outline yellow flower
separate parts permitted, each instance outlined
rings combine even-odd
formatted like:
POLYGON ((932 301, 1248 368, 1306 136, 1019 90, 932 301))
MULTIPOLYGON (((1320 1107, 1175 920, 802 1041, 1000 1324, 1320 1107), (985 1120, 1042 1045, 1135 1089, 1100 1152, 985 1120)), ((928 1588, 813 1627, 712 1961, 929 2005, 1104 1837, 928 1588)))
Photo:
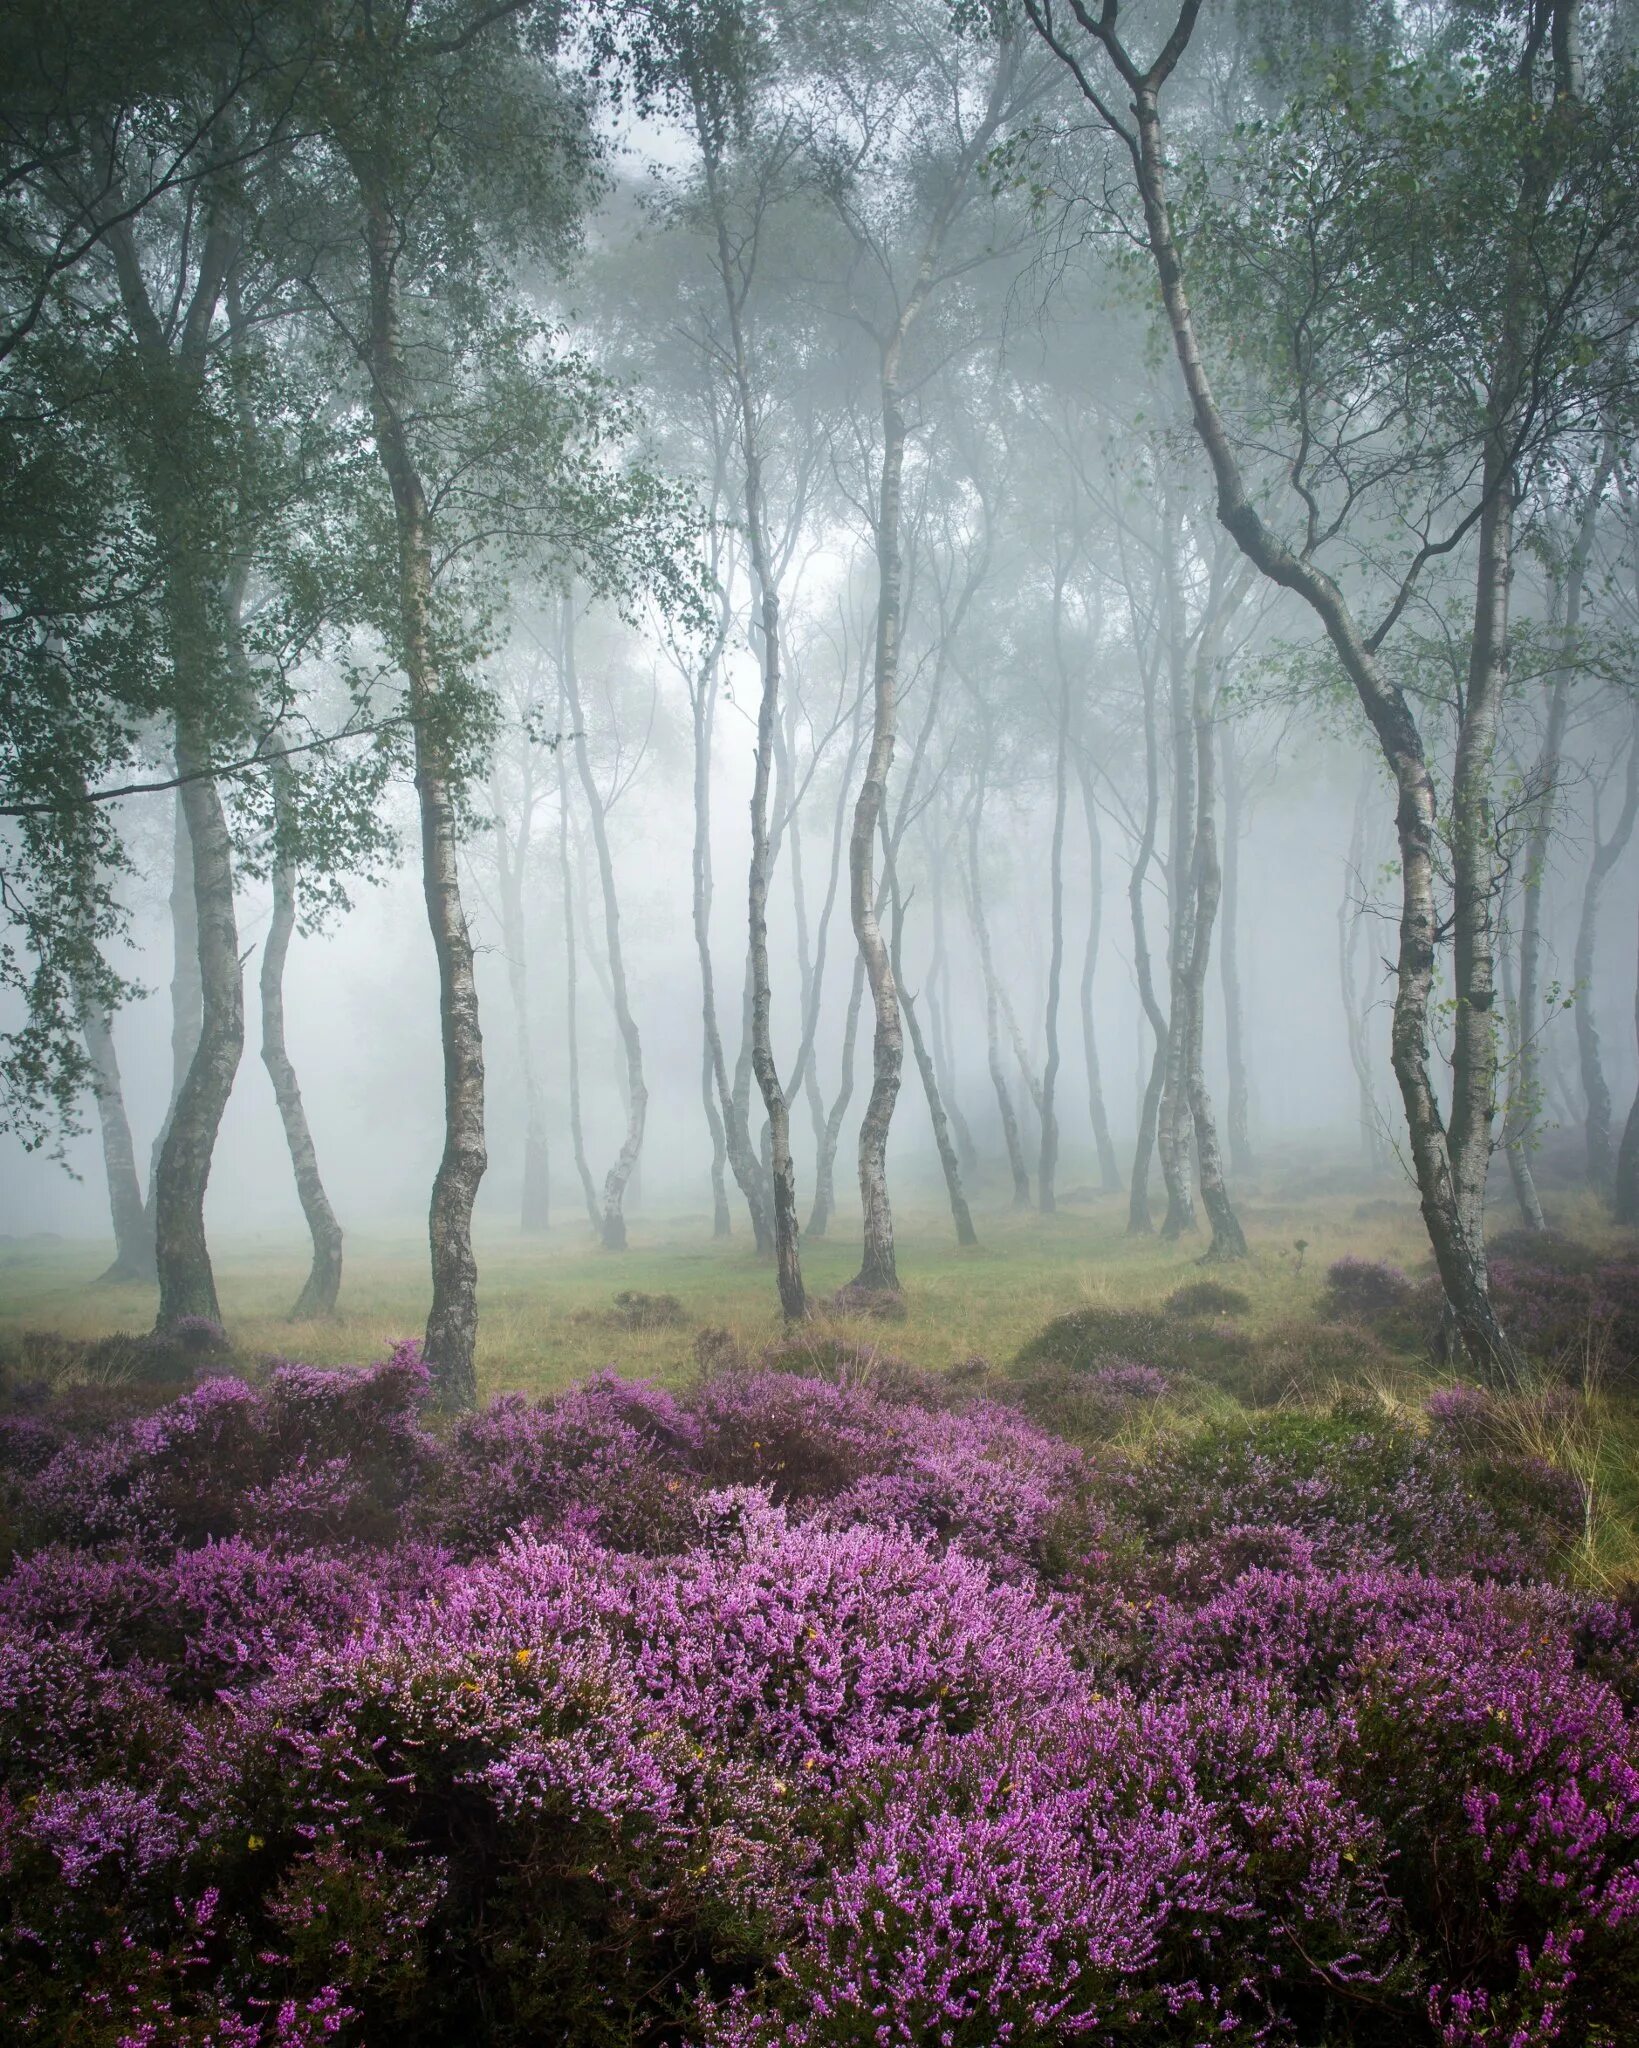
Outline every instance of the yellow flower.
POLYGON ((247 1838, 247 1849, 252 1852, 258 1851, 264 1847, 264 1839, 256 1834, 250 1834, 247 1838))
POLYGON ((515 1654, 514 1661, 520 1670, 527 1668, 531 1661, 534 1653, 530 1648, 525 1647, 518 1650, 515 1654))

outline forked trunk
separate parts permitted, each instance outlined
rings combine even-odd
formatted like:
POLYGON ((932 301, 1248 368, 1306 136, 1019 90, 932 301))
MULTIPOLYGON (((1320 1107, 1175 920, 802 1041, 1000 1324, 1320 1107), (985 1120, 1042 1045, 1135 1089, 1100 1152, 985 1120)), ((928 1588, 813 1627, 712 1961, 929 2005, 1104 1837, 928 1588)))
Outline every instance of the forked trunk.
POLYGON ((215 781, 201 772, 209 760, 203 736, 179 724, 176 750, 179 772, 189 777, 182 790, 190 841, 201 997, 200 1032, 161 1147, 154 1188, 155 1259, 160 1293, 156 1328, 165 1332, 187 1317, 222 1320, 205 1233, 204 1204, 217 1135, 244 1048, 244 1006, 235 907, 232 839, 215 781))
POLYGON ((624 1053, 627 1128, 623 1144, 605 1179, 599 1230, 604 1248, 613 1251, 625 1250, 627 1241, 624 1199, 641 1151, 646 1120, 647 1098, 639 1033, 630 1006, 621 939, 619 905, 603 800, 591 767, 575 657, 574 599, 567 594, 561 604, 561 673, 574 734, 572 745, 596 854, 605 916, 605 941, 611 1000, 624 1053))

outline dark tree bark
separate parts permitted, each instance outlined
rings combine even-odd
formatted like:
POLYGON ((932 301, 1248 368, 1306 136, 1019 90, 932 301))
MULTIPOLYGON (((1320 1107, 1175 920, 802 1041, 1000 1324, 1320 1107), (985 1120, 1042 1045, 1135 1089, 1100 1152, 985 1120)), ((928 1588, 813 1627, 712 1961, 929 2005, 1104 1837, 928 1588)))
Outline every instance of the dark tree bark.
POLYGON ((472 1209, 486 1168, 484 1063, 473 953, 459 882, 457 796, 444 738, 446 686, 432 624, 433 542, 431 513, 406 422, 411 400, 402 342, 398 270, 403 238, 384 193, 362 160, 353 166, 364 205, 369 269, 369 330, 367 348, 375 444, 392 496, 398 553, 397 628, 415 746, 415 778, 421 829, 423 895, 438 969, 446 1137, 428 1208, 433 1296, 423 1344, 439 1403, 453 1410, 476 1405, 477 1271, 471 1232, 472 1209))
POLYGON ((623 1202, 641 1151, 646 1120, 647 1098, 639 1033, 630 1006, 620 933, 619 905, 603 799, 591 767, 575 657, 574 599, 565 595, 561 611, 561 665, 566 699, 574 733, 572 745, 596 855, 604 909, 606 957, 612 1004, 624 1053, 627 1105, 627 1131, 620 1150, 605 1179, 599 1228, 604 1248, 613 1251, 625 1250, 627 1241, 623 1202))
POLYGON ((81 995, 80 1016, 98 1114, 115 1247, 115 1260, 100 1277, 99 1285, 154 1281, 156 1273, 152 1217, 143 1200, 110 1019, 105 1008, 92 997, 81 995))
POLYGON ((262 1059, 270 1077, 290 1153, 297 1192, 313 1244, 310 1271, 291 1313, 291 1321, 318 1319, 335 1314, 342 1274, 343 1237, 322 1182, 315 1148, 285 1034, 283 976, 297 914, 298 879, 295 865, 281 845, 289 805, 288 770, 276 767, 270 772, 274 790, 275 847, 272 874, 272 914, 264 945, 259 979, 262 1019, 262 1059))
POLYGON ((1221 974, 1225 1016, 1225 1046, 1228 1075, 1226 1127, 1231 1172, 1238 1178, 1253 1173, 1253 1155, 1250 1134, 1250 1091, 1245 1050, 1244 1016, 1239 963, 1239 866, 1243 819, 1243 795, 1233 725, 1227 721, 1222 724, 1223 850, 1221 974))
MULTIPOLYGON (((188 845, 200 1022, 158 1149, 152 1184, 155 1260, 160 1293, 156 1326, 162 1332, 188 1316, 221 1320, 204 1227, 204 1201, 217 1134, 243 1049, 244 1014, 235 911, 233 849, 217 786, 206 774, 215 719, 224 709, 220 680, 232 671, 240 588, 218 590, 212 552, 216 537, 198 524, 208 498, 192 470, 192 435, 204 386, 207 353, 237 249, 213 200, 208 202, 200 252, 183 318, 160 321, 128 221, 110 228, 105 238, 114 262, 120 304, 132 333, 153 435, 144 478, 166 558, 161 607, 176 704, 175 752, 188 845)), ((181 1004, 173 1014, 173 1057, 188 1035, 181 1004)), ((186 915, 174 926, 179 947, 185 941, 186 915)), ((179 863, 172 894, 183 887, 179 863)))
POLYGON ((1079 990, 1082 1030, 1090 1113, 1100 1170, 1102 1192, 1119 1194, 1122 1184, 1119 1165, 1110 1130, 1103 1087, 1095 1021, 1094 987, 1101 940, 1103 904, 1103 854, 1092 772, 1084 754, 1078 754, 1078 773, 1088 844, 1089 918, 1079 990))

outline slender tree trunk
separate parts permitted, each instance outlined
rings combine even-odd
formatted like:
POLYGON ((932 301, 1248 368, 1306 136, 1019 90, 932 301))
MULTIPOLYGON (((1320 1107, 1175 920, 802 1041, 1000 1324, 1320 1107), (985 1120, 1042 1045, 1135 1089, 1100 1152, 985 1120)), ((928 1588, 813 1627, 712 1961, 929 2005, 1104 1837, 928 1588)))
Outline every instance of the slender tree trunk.
POLYGON ((945 917, 945 873, 947 846, 938 842, 929 861, 933 917, 933 952, 925 988, 929 1025, 929 1042, 941 1098, 946 1108, 955 1137, 957 1157, 963 1174, 975 1171, 979 1157, 971 1129, 961 1109, 956 1084, 956 1071, 950 1029, 950 970, 945 917))
POLYGON ((296 921, 298 881, 295 866, 281 846, 289 807, 288 769, 273 767, 275 849, 272 876, 272 913, 262 955, 259 982, 262 1018, 262 1058, 270 1078, 290 1153, 296 1188, 313 1245, 310 1272, 290 1315, 292 1321, 317 1319, 335 1314, 342 1274, 342 1233, 323 1186, 315 1148, 285 1034, 283 976, 296 921))
POLYGON ((1192 919, 1195 906, 1193 850, 1196 833, 1196 746, 1177 559, 1179 537, 1176 513, 1169 507, 1162 544, 1169 688, 1172 795, 1167 876, 1169 919, 1168 933, 1169 1029, 1157 1134, 1158 1149, 1168 1201, 1160 1235, 1170 1241, 1197 1228, 1191 1181, 1191 1140, 1189 1083, 1190 995, 1187 986, 1192 949, 1192 919))
POLYGON ((1102 841, 1091 770, 1084 756, 1078 756, 1078 775, 1088 842, 1089 921, 1079 991, 1083 1042, 1087 1077, 1090 1114, 1100 1170, 1102 1192, 1119 1193, 1122 1185, 1118 1159, 1111 1136, 1102 1081, 1095 1020, 1094 987, 1101 940, 1103 901, 1102 841))
MULTIPOLYGON (((204 1226, 204 1201, 218 1132, 244 1048, 244 1006, 235 909, 232 840, 215 781, 199 773, 210 757, 207 738, 179 722, 176 753, 180 773, 192 777, 182 788, 190 839, 201 995, 201 1030, 160 1151, 154 1191, 155 1254, 159 1291, 157 1329, 168 1330, 187 1317, 221 1318, 204 1226)), ((182 630, 197 650, 206 645, 202 628, 189 625, 182 630)))
POLYGON ((1615 1170, 1614 1114, 1611 1090, 1605 1073, 1594 996, 1599 912, 1604 884, 1631 840, 1639 810, 1639 722, 1638 718, 1628 745, 1623 803, 1615 828, 1608 838, 1601 837, 1598 796, 1595 790, 1591 828, 1594 847, 1584 885, 1573 960, 1574 1008, 1581 1084, 1585 1103, 1585 1140, 1588 1180, 1604 1196, 1612 1189, 1615 1170))
POLYGON ((486 1167, 484 1062, 473 951, 459 887, 457 792, 440 730, 447 693, 432 622, 433 564, 432 521, 406 423, 410 389, 402 349, 397 265, 403 244, 389 207, 365 170, 356 166, 365 207, 370 279, 368 357, 376 448, 392 494, 398 547, 397 626, 415 744, 415 777, 421 828, 423 894, 438 968, 446 1137, 428 1208, 433 1296, 423 1345, 440 1403, 454 1410, 476 1405, 477 1269, 470 1230, 474 1204, 486 1167))
MULTIPOLYGON (((1613 1212, 1616 1222, 1631 1228, 1639 1226, 1639 1092, 1629 1110, 1617 1155, 1614 1184, 1613 1212)), ((1636 981, 1635 1014, 1636 1037, 1639 1037, 1639 981, 1636 981)))
POLYGON ((100 1278, 100 1284, 151 1282, 155 1277, 153 1220, 143 1200, 110 1019, 104 1006, 85 994, 80 1001, 81 1026, 91 1070, 93 1091, 97 1106, 116 1257, 100 1278))
POLYGON ((171 1085, 165 1112, 151 1147, 147 1204, 149 1214, 148 1235, 152 1238, 154 1194, 160 1156, 180 1092, 199 1040, 202 1006, 192 853, 182 791, 175 793, 171 886, 168 899, 173 952, 171 984, 171 1085))
POLYGON ((1363 769, 1354 804, 1349 860, 1337 915, 1340 983, 1350 1059, 1356 1079, 1359 1127, 1363 1157, 1374 1172, 1388 1163, 1383 1119, 1376 1095, 1366 1027, 1366 1008, 1358 985, 1355 960, 1364 906, 1356 892, 1363 890, 1367 832, 1367 802, 1371 787, 1369 769, 1363 769))
POLYGON ((790 1147, 789 1108, 772 1045, 767 919, 770 854, 768 808, 780 690, 779 605, 763 536, 760 461, 756 449, 753 408, 748 383, 741 374, 748 527, 762 628, 762 680, 751 808, 751 854, 748 885, 748 926, 753 990, 752 1060, 768 1123, 777 1282, 782 1312, 788 1322, 804 1320, 808 1312, 800 1260, 794 1167, 790 1147))
POLYGON ((863 1222, 861 1264, 854 1284, 865 1290, 899 1291, 886 1168, 888 1134, 899 1089, 903 1044, 898 989, 878 919, 873 857, 895 740, 902 567, 898 534, 906 432, 897 385, 898 334, 883 358, 881 385, 883 436, 882 465, 876 520, 876 544, 880 577, 873 679, 873 723, 866 768, 856 803, 849 845, 850 905, 853 925, 871 993, 875 1017, 871 1089, 860 1131, 858 1156, 863 1222))
POLYGON ((1202 1199, 1212 1231, 1207 1258, 1217 1260, 1246 1258, 1247 1244, 1225 1182, 1216 1123, 1205 1075, 1205 996, 1212 932, 1221 901, 1222 879, 1217 846, 1216 811, 1216 737, 1214 719, 1217 696, 1217 641, 1223 626, 1222 615, 1205 631, 1196 664, 1193 717, 1196 752, 1195 801, 1196 824, 1192 863, 1194 903, 1190 926, 1190 954, 1183 983, 1186 1026, 1185 1065, 1202 1199))
POLYGON ((927 1102, 958 1244, 968 1248, 978 1243, 962 1182, 960 1163, 940 1093, 935 1066, 917 1017, 913 1000, 905 988, 902 964, 902 943, 905 905, 899 887, 893 849, 885 825, 882 833, 885 879, 890 890, 892 911, 892 961, 895 980, 902 992, 903 1015, 927 1102))
POLYGON ((524 870, 528 859, 534 796, 533 769, 526 766, 518 838, 515 847, 502 817, 498 791, 495 806, 495 844, 499 905, 520 1072, 525 1092, 524 1164, 520 1204, 520 1230, 527 1235, 545 1234, 550 1226, 549 1150, 545 1111, 536 1060, 528 967, 528 938, 524 907, 524 870))
POLYGON ((816 1163, 814 1200, 806 1235, 817 1240, 827 1235, 830 1218, 835 1209, 834 1166, 842 1124, 853 1093, 858 1029, 865 986, 864 956, 856 954, 850 996, 845 1015, 839 1087, 828 1114, 816 1163))
POLYGON ((1541 1232, 1548 1228, 1529 1164, 1522 1127, 1515 1119, 1524 1113, 1514 1107, 1520 1086, 1518 1076, 1523 1050, 1519 971, 1506 910, 1498 921, 1496 945, 1509 1052, 1516 1075, 1503 1128, 1503 1146, 1512 1188, 1526 1230, 1541 1232))
POLYGON ((1241 780, 1232 724, 1226 721, 1222 727, 1222 759, 1224 824, 1221 971, 1225 1016, 1225 1047, 1228 1071, 1227 1136, 1231 1172, 1238 1178, 1252 1174, 1253 1155, 1250 1137, 1250 1090, 1247 1068, 1239 954, 1239 879, 1240 845, 1243 828, 1241 780))
POLYGON ((1155 1040, 1149 1075, 1140 1106, 1129 1199, 1128 1236, 1151 1235, 1154 1228, 1149 1197, 1150 1161, 1158 1141, 1160 1108, 1170 1036, 1169 1024, 1156 995, 1148 937, 1144 893, 1159 827, 1159 756, 1156 711, 1156 674, 1154 664, 1146 664, 1143 671, 1146 791, 1143 821, 1129 876, 1128 892, 1133 941, 1134 970, 1141 1004, 1155 1040))
POLYGON ((1067 812, 1070 697, 1069 667, 1062 644, 1063 566, 1057 565, 1053 592, 1052 635, 1059 686, 1055 733, 1054 804, 1049 853, 1049 956, 1045 1018, 1045 1053, 1041 1097, 1041 1141, 1038 1165, 1038 1205, 1043 1214, 1056 1211, 1056 1176, 1059 1142, 1056 1096, 1060 1060, 1059 1019, 1064 950, 1064 909, 1063 856, 1067 812))
POLYGON ((601 1218, 595 1186, 588 1159, 583 1125, 579 1052, 578 981, 575 896, 569 848, 566 740, 557 749, 559 797, 559 853, 565 944, 565 1026, 568 1105, 572 1150, 587 1216, 594 1233, 601 1233, 601 1218))
POLYGON ((606 953, 612 1003, 623 1049, 628 1108, 626 1138, 604 1181, 600 1233, 604 1248, 613 1251, 625 1250, 627 1241, 623 1202, 641 1150, 646 1119, 647 1095, 638 1029, 630 1007, 621 940, 618 898, 603 801, 590 762, 575 658, 573 597, 562 600, 562 675, 574 736, 572 745, 595 848, 604 907, 606 953))
MULTIPOLYGON (((1489 767, 1495 704, 1482 700, 1478 731, 1467 731, 1458 773, 1465 784, 1457 826, 1460 964, 1456 977, 1460 1067, 1451 1131, 1442 1118, 1430 1071, 1430 1006, 1439 920, 1435 892, 1436 803, 1420 733, 1406 698, 1384 669, 1338 586, 1311 562, 1295 554, 1266 526, 1248 493, 1200 355, 1166 194, 1158 91, 1177 54, 1169 47, 1164 68, 1132 79, 1137 125, 1133 147, 1151 251, 1198 434, 1214 469, 1220 521, 1263 574, 1302 597, 1320 618, 1376 732, 1397 787, 1402 886, 1401 942, 1393 1037, 1394 1053, 1423 1210, 1443 1287, 1466 1346, 1486 1372, 1501 1371, 1511 1356, 1490 1301, 1475 1170, 1480 1151, 1489 1149, 1490 997, 1484 874, 1483 794, 1474 783, 1489 767)), ((1511 504, 1502 506, 1507 479, 1497 473, 1501 436, 1491 436, 1485 469, 1488 532, 1481 533, 1481 570, 1471 679, 1490 700, 1504 647, 1497 641, 1498 601, 1505 597, 1511 504)))
POLYGON ((702 1098, 712 1143, 712 1176, 715 1237, 726 1238, 732 1233, 722 1166, 726 1157, 745 1201, 759 1255, 772 1248, 772 1228, 760 1175, 729 1079, 716 1002, 714 969, 709 934, 714 885, 710 839, 711 742, 715 719, 718 667, 732 619, 732 601, 725 577, 715 640, 703 659, 692 691, 694 732, 694 835, 692 855, 692 917, 701 984, 703 1046, 702 1098))
POLYGON ((997 1099, 1013 1182, 1015 1210, 1031 1207, 1030 1181, 1016 1115, 1002 1057, 999 1026, 999 995, 983 898, 979 852, 979 837, 985 787, 982 768, 968 819, 968 860, 967 893, 969 914, 979 952, 985 996, 988 1067, 997 1099))

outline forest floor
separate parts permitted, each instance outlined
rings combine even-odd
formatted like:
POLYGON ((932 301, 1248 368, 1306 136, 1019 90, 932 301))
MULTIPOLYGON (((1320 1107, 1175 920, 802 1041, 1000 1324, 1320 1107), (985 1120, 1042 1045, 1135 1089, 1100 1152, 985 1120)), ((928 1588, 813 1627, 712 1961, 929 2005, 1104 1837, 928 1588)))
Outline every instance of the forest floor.
MULTIPOLYGON (((925 1201, 904 1204, 895 1217, 906 1318, 870 1329, 875 1342, 913 1364, 934 1371, 977 1355, 1001 1364, 1050 1319, 1092 1301, 1120 1307, 1157 1305, 1174 1289, 1212 1270, 1250 1296, 1244 1327, 1255 1337, 1315 1314, 1328 1265, 1344 1255, 1394 1262, 1416 1278, 1432 1270, 1420 1217, 1411 1195, 1388 1182, 1385 1191, 1248 1196, 1240 1208, 1252 1256, 1243 1267, 1201 1269, 1202 1238, 1127 1237, 1127 1198, 1076 1192, 1051 1216, 974 1205, 981 1245, 965 1251, 953 1244, 948 1215, 925 1201)), ((481 1293, 480 1374, 483 1393, 544 1394, 608 1365, 668 1381, 691 1368, 694 1330, 723 1327, 754 1351, 781 1334, 771 1263, 755 1257, 741 1217, 732 1240, 714 1243, 700 1213, 635 1217, 626 1254, 604 1252, 577 1215, 537 1238, 495 1226, 477 1233, 481 1293), (631 1329, 613 1310, 616 1292, 676 1296, 686 1321, 669 1327, 631 1329)), ((393 1236, 349 1235, 340 1314, 321 1323, 291 1324, 287 1312, 305 1277, 304 1243, 294 1235, 229 1237, 212 1243, 223 1316, 238 1349, 329 1364, 365 1362, 420 1328, 426 1313, 426 1241, 408 1232, 393 1236)), ((97 1284, 112 1246, 88 1240, 0 1240, 0 1348, 10 1352, 25 1330, 88 1338, 149 1327, 156 1299, 151 1287, 97 1284)), ((853 1276, 859 1249, 852 1216, 845 1211, 830 1237, 803 1241, 804 1275, 817 1310, 853 1276)), ((1572 1201, 1555 1209, 1555 1224, 1576 1236, 1608 1237, 1594 1204, 1572 1201)))
MULTIPOLYGON (((546 1393, 608 1365, 669 1380, 692 1367, 692 1332, 703 1326, 726 1328, 753 1350, 781 1334, 772 1265, 754 1256, 742 1217, 731 1240, 712 1242, 707 1215, 679 1214, 635 1217, 626 1254, 604 1252, 577 1215, 538 1238, 494 1226, 477 1234, 481 1295, 480 1374, 484 1393, 546 1393), (676 1296, 687 1320, 684 1325, 632 1330, 614 1316, 614 1295, 622 1291, 676 1296)), ((895 1221, 907 1317, 871 1332, 883 1348, 931 1370, 977 1355, 1000 1363, 1053 1317, 1088 1302, 1149 1305, 1199 1274, 1203 1239, 1127 1238, 1127 1196, 1081 1196, 1050 1215, 975 1207, 981 1245, 965 1252, 953 1243, 948 1216, 925 1201, 904 1205, 895 1221)), ((304 1245, 296 1236, 229 1237, 212 1243, 222 1313, 238 1348, 327 1364, 369 1361, 397 1338, 418 1333, 427 1309, 425 1239, 406 1234, 348 1236, 341 1313, 328 1321, 294 1326, 286 1314, 305 1277, 304 1245)), ((1253 1258, 1230 1276, 1253 1300, 1247 1326, 1254 1332, 1315 1312, 1328 1263, 1346 1254, 1393 1261, 1418 1274, 1429 1264, 1415 1202, 1391 1189, 1387 1195, 1335 1194, 1245 1202, 1242 1213, 1253 1258)), ((0 1344, 9 1350, 25 1330, 88 1338, 149 1327, 156 1298, 151 1287, 97 1284, 112 1247, 92 1240, 0 1241, 0 1344)), ((803 1241, 804 1274, 817 1309, 851 1278, 858 1259, 857 1231, 846 1211, 829 1238, 803 1241)))
MULTIPOLYGON (((1418 1280, 1432 1271, 1419 1213, 1403 1185, 1343 1189, 1323 1174, 1297 1172, 1244 1194, 1241 1209, 1252 1258, 1233 1268, 1201 1267, 1204 1239, 1127 1238, 1125 1198, 1076 1189, 1052 1217, 975 1203, 981 1246, 964 1252, 953 1244, 947 1215, 928 1200, 904 1202, 897 1217, 904 1318, 872 1322, 832 1313, 826 1299, 850 1280, 859 1251, 851 1213, 829 1239, 804 1241, 804 1267, 820 1342, 835 1337, 936 1372, 980 1358, 1006 1375, 1022 1347, 1054 1319, 1075 1310, 1158 1310, 1175 1289, 1211 1275, 1248 1298, 1234 1325, 1243 1356, 1202 1359, 1187 1375, 1188 1399, 1167 1403, 1164 1426, 1273 1406, 1324 1407, 1342 1395, 1361 1395, 1409 1413, 1451 1375, 1415 1346, 1393 1347, 1321 1319, 1327 1267, 1344 1256, 1391 1262, 1418 1280)), ((676 1213, 635 1217, 626 1254, 603 1252, 577 1215, 538 1238, 492 1226, 477 1236, 481 1278, 480 1393, 544 1396, 606 1368, 679 1387, 695 1375, 700 1331, 723 1330, 750 1357, 781 1340, 772 1267, 754 1256, 739 1217, 733 1240, 712 1242, 708 1216, 676 1213), (616 1294, 675 1298, 672 1319, 646 1326, 617 1307, 616 1294)), ((427 1309, 425 1240, 407 1230, 397 1236, 349 1236, 340 1314, 323 1322, 293 1325, 286 1314, 306 1272, 302 1242, 293 1236, 225 1237, 212 1246, 224 1319, 239 1358, 293 1356, 320 1365, 369 1362, 420 1329, 427 1309)), ((30 1376, 30 1354, 49 1371, 52 1336, 78 1341, 149 1328, 155 1307, 152 1288, 98 1284, 111 1248, 91 1240, 0 1240, 0 1363, 30 1376)), ((1578 1402, 1577 1441, 1543 1441, 1543 1454, 1581 1468, 1599 1508, 1584 1575, 1603 1582, 1639 1575, 1639 1402, 1626 1389, 1578 1402)), ((1621 1249, 1591 1199, 1566 1195, 1552 1205, 1554 1225, 1571 1236, 1621 1249)))

